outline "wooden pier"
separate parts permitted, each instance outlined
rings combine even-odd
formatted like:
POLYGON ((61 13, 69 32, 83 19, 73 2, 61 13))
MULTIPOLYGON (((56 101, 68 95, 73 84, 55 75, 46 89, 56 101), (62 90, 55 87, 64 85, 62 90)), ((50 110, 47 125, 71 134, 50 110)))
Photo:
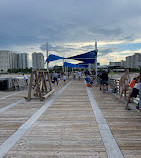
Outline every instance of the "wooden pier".
POLYGON ((123 157, 128 158, 141 158, 141 114, 132 109, 131 111, 125 110, 125 104, 113 95, 108 93, 102 94, 98 87, 86 88, 84 81, 73 80, 71 81, 67 81, 65 85, 62 81, 58 86, 53 86, 55 93, 46 100, 42 101, 36 100, 32 100, 28 102, 22 98, 26 97, 27 91, 11 92, 0 92, 0 157, 11 158, 27 158, 31 157, 38 158, 36 157, 45 158, 117 158, 123 157))

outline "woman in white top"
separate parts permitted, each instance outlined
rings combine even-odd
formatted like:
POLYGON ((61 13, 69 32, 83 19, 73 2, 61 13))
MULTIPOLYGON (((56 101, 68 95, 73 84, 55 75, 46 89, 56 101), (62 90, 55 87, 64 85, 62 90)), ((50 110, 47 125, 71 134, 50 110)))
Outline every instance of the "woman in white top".
MULTIPOLYGON (((141 85, 140 78, 141 80, 141 75, 140 75, 136 78, 135 83, 135 87, 134 85, 133 90, 130 96, 127 101, 126 108, 126 110, 130 110, 130 108, 128 106, 129 102, 132 97, 136 98, 139 93, 140 88, 141 90, 141 85)), ((138 106, 137 105, 137 107, 138 107, 138 106)))

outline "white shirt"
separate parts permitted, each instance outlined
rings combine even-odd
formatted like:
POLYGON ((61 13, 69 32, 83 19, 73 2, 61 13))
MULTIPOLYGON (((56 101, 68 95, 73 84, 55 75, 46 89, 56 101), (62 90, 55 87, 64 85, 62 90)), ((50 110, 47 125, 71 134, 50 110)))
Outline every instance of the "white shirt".
POLYGON ((63 76, 63 79, 66 80, 66 76, 63 76))
POLYGON ((81 72, 78 72, 78 76, 81 76, 81 72))
POLYGON ((140 81, 139 83, 136 83, 134 87, 135 88, 139 90, 140 90, 141 86, 141 85, 140 81))
POLYGON ((54 77, 58 78, 58 74, 56 73, 55 72, 54 77))
POLYGON ((28 80, 28 77, 25 75, 23 76, 25 80, 28 80))

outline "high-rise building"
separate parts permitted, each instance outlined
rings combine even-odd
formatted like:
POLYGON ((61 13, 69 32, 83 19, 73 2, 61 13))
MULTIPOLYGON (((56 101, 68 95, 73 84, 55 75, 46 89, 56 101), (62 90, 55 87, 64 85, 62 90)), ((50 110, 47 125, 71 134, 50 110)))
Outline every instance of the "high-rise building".
POLYGON ((121 66, 121 62, 110 62, 109 65, 112 66, 121 66))
POLYGON ((125 63, 126 67, 127 68, 139 68, 139 65, 141 61, 141 53, 136 53, 132 56, 127 56, 126 59, 126 65, 125 63))
POLYGON ((134 56, 135 63, 134 61, 135 65, 134 67, 137 68, 139 68, 139 64, 141 61, 141 53, 135 53, 134 56))
POLYGON ((126 56, 126 68, 131 68, 131 62, 132 56, 128 56, 127 58, 126 56))
POLYGON ((16 64, 15 58, 16 54, 14 52, 7 50, 0 50, 0 72, 7 72, 9 68, 10 69, 15 68, 16 64))
POLYGON ((19 53, 18 56, 18 68, 23 69, 29 68, 29 55, 26 53, 19 53))
POLYGON ((40 69, 38 70, 43 69, 44 69, 44 58, 43 53, 38 53, 34 52, 33 54, 32 52, 32 66, 34 70, 40 69))
POLYGON ((135 68, 135 55, 131 56, 131 67, 129 68, 135 68))
POLYGON ((120 63, 122 64, 120 64, 122 68, 126 68, 125 67, 126 62, 123 60, 122 59, 120 63))

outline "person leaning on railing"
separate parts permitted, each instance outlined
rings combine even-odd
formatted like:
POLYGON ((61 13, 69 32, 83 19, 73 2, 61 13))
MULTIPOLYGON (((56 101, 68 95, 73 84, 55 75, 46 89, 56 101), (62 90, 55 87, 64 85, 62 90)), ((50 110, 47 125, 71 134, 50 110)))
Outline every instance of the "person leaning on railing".
POLYGON ((105 85, 106 87, 106 92, 108 92, 108 71, 106 70, 105 69, 102 73, 101 78, 102 82, 101 80, 102 88, 102 89, 103 94, 105 90, 104 89, 105 85))
POLYGON ((133 90, 133 86, 134 87, 136 82, 136 78, 134 78, 129 85, 128 92, 128 98, 129 98, 133 90))
POLYGON ((120 96, 120 101, 122 97, 123 92, 124 93, 125 101, 126 99, 126 93, 130 82, 129 69, 126 69, 125 73, 121 78, 119 82, 120 86, 120 91, 121 89, 120 96))
POLYGON ((141 88, 140 86, 139 95, 139 103, 137 107, 136 107, 138 110, 138 106, 141 111, 141 88))
MULTIPOLYGON (((139 91, 141 88, 141 81, 140 83, 141 79, 141 73, 135 80, 135 84, 132 91, 131 95, 129 96, 127 101, 126 108, 124 109, 129 110, 131 109, 128 107, 130 100, 132 97, 136 98, 139 93, 139 91)), ((139 109, 139 102, 136 108, 139 109)))

